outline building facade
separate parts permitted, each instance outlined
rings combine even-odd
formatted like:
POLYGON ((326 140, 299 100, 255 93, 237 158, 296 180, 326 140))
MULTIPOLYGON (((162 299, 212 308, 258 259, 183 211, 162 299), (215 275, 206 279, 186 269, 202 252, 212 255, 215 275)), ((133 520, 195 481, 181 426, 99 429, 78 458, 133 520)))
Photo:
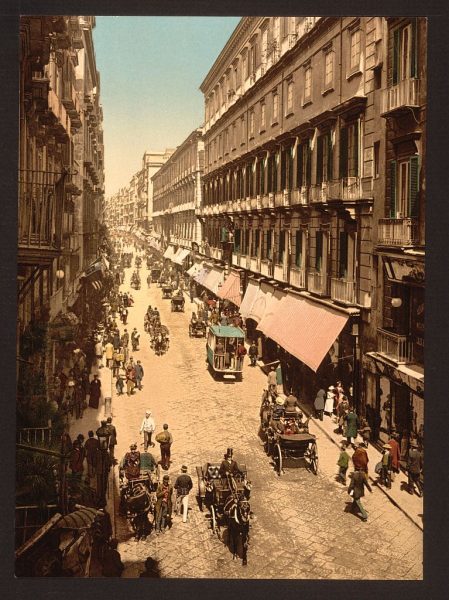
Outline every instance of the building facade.
POLYGON ((154 234, 160 241, 162 250, 166 250, 170 246, 177 250, 181 248, 192 250, 192 243, 199 247, 202 239, 201 225, 196 216, 202 202, 202 176, 204 165, 204 143, 202 139, 202 129, 198 128, 191 133, 183 143, 172 153, 170 157, 151 179, 153 192, 152 213, 154 234))
MULTIPOLYGON (((303 339, 299 349, 292 340, 282 346, 282 335, 271 328, 274 338, 264 334, 264 311, 251 309, 243 297, 242 308, 250 337, 258 337, 262 356, 279 356, 289 374, 288 385, 297 388, 301 396, 311 399, 318 388, 341 380, 360 413, 374 403, 378 420, 379 409, 368 368, 366 356, 406 334, 390 321, 388 302, 392 294, 401 295, 384 276, 384 255, 406 252, 408 261, 422 263, 423 208, 414 199, 424 171, 422 167, 424 128, 425 113, 416 114, 416 106, 409 102, 425 102, 425 82, 415 83, 411 74, 425 67, 425 19, 409 20, 408 34, 397 34, 395 21, 379 17, 243 17, 200 87, 205 99, 205 161, 203 185, 204 202, 199 215, 212 256, 229 262, 240 271, 241 289, 248 295, 248 287, 262 298, 268 289, 285 293, 309 310, 319 322, 343 322, 323 359, 301 349, 318 343, 316 339, 303 339), (394 210, 390 208, 392 184, 397 198, 410 207, 407 214, 395 199, 394 210), (403 235, 413 229, 417 235, 402 252, 403 235), (396 333, 381 333, 387 326, 396 333), (407 166, 398 166, 401 160, 408 161, 407 166)), ((403 304, 424 303, 419 293, 400 291, 411 299, 402 299, 403 304)))

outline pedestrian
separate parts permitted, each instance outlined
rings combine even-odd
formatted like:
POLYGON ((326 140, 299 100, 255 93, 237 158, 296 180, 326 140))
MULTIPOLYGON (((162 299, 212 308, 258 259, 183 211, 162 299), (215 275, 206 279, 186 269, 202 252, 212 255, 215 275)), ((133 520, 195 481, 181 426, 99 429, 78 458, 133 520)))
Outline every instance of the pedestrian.
POLYGON ((99 405, 99 401, 101 396, 101 382, 98 377, 98 373, 94 373, 94 379, 90 383, 90 390, 89 407, 96 409, 98 409, 99 405))
POLYGON ((293 394, 293 390, 290 390, 290 394, 289 395, 284 402, 284 405, 285 413, 293 413, 297 414, 297 413, 301 412, 300 409, 299 403, 297 397, 293 394))
POLYGON ((95 344, 95 354, 98 368, 102 368, 103 367, 102 363, 103 351, 103 347, 102 343, 98 338, 95 344))
POLYGON ((371 434, 371 428, 368 423, 368 422, 365 417, 362 416, 360 420, 360 427, 359 432, 363 439, 365 447, 368 448, 369 443, 371 434))
POLYGON ((155 421, 150 410, 147 409, 140 428, 140 434, 144 434, 144 450, 146 453, 149 446, 153 447, 156 445, 152 441, 152 435, 155 430, 155 421))
POLYGON ((341 444, 341 449, 339 457, 337 464, 339 468, 339 471, 337 476, 337 480, 346 485, 346 475, 349 464, 349 455, 346 450, 347 447, 346 442, 343 441, 341 444))
POLYGON ((161 466, 163 470, 168 470, 170 464, 171 450, 171 446, 173 442, 173 438, 172 434, 168 430, 168 424, 163 424, 163 431, 156 435, 156 440, 160 445, 161 461, 161 466))
POLYGON ((73 474, 79 479, 81 479, 84 469, 83 460, 84 462, 84 452, 80 442, 77 438, 73 443, 72 448, 70 455, 70 467, 73 474))
POLYGON ((346 433, 345 437, 347 438, 348 445, 352 445, 354 448, 354 442, 357 437, 358 433, 359 421, 357 416, 352 407, 349 407, 349 411, 346 415, 344 419, 346 426, 346 433))
POLYGON ((116 389, 118 396, 123 395, 124 385, 124 381, 123 377, 119 372, 116 379, 116 389))
POLYGON ((352 461, 355 469, 362 469, 366 473, 368 473, 368 463, 369 461, 368 454, 362 441, 358 446, 354 452, 352 456, 352 461))
POLYGON ((365 486, 372 494, 372 489, 368 481, 366 473, 361 469, 357 469, 350 475, 351 481, 347 492, 352 496, 353 500, 351 507, 351 511, 358 509, 361 515, 362 521, 366 522, 368 520, 368 516, 361 502, 361 498, 364 497, 364 490, 365 486))
POLYGON ((416 484, 417 490, 417 494, 420 498, 422 495, 422 485, 420 479, 423 466, 423 460, 422 453, 419 451, 417 442, 415 440, 411 440, 407 463, 408 484, 407 487, 409 493, 413 495, 416 484))
POLYGON ((140 335, 137 330, 135 326, 131 334, 131 338, 132 350, 135 351, 139 350, 139 345, 140 335))
POLYGON ((391 480, 390 476, 391 468, 391 456, 390 452, 391 448, 389 444, 383 444, 381 464, 380 477, 380 483, 386 487, 391 489, 391 480))
POLYGON ((142 382, 141 384, 144 374, 144 370, 140 360, 137 360, 137 364, 135 366, 135 370, 136 384, 139 390, 143 389, 142 388, 142 382))
POLYGON ((157 535, 160 533, 164 533, 167 522, 171 520, 173 487, 170 483, 170 479, 168 475, 164 475, 162 483, 159 484, 156 491, 156 509, 155 530, 157 535))
POLYGON ((270 370, 268 374, 267 379, 268 391, 274 394, 277 390, 277 378, 276 371, 274 366, 271 366, 270 370))
POLYGON ((121 338, 121 346, 125 347, 123 348, 128 348, 129 342, 129 335, 126 328, 125 327, 124 332, 121 338))
POLYGON ((112 539, 107 545, 104 551, 102 559, 102 575, 105 577, 121 577, 123 571, 125 567, 121 559, 121 556, 117 549, 118 545, 118 539, 112 539))
POLYGON ((88 438, 84 446, 87 464, 88 470, 88 478, 94 478, 96 474, 97 456, 97 450, 99 450, 100 446, 99 440, 94 437, 94 433, 91 429, 88 433, 88 438))
POLYGON ((181 473, 176 480, 174 487, 177 493, 176 497, 175 512, 176 515, 182 512, 182 518, 183 524, 187 522, 188 513, 189 495, 190 491, 193 487, 193 483, 191 477, 187 473, 188 469, 186 465, 182 465, 181 469, 181 473))
POLYGON ((397 439, 398 437, 396 432, 392 432, 390 438, 387 443, 390 445, 391 451, 390 449, 391 459, 391 480, 394 481, 395 475, 400 472, 400 457, 401 459, 400 450, 400 446, 397 439))
POLYGON ((349 407, 350 405, 347 397, 344 394, 337 406, 337 415, 338 433, 342 434, 345 432, 343 431, 345 424, 345 419, 346 415, 349 411, 349 407))
POLYGON ((239 341, 236 352, 237 362, 237 369, 240 370, 242 369, 243 365, 244 356, 248 353, 246 349, 243 341, 239 341))
POLYGON ((323 416, 325 405, 326 393, 324 389, 320 388, 318 392, 314 401, 314 405, 316 417, 317 418, 321 421, 323 421, 323 416))
POLYGON ((130 361, 127 366, 126 369, 126 378, 127 394, 128 396, 132 395, 136 384, 136 375, 135 368, 134 364, 130 361))
POLYGON ((114 367, 113 366, 113 358, 114 348, 113 344, 109 341, 105 344, 105 352, 106 366, 110 368, 114 367))
POLYGON ((115 351, 118 352, 120 348, 120 334, 118 329, 115 329, 113 333, 113 337, 112 341, 113 345, 115 351))
POLYGON ((334 403, 335 399, 335 395, 334 391, 335 389, 333 385, 332 385, 328 387, 328 389, 325 402, 324 410, 324 414, 331 417, 333 413, 334 403))
POLYGON ((252 366, 256 366, 257 359, 258 353, 256 344, 254 340, 253 340, 248 351, 248 355, 250 360, 250 365, 252 366))
POLYGON ((109 453, 111 461, 113 464, 115 461, 114 453, 115 449, 115 445, 117 445, 117 432, 115 427, 112 423, 112 417, 109 416, 107 419, 107 427, 110 434, 109 441, 109 453))

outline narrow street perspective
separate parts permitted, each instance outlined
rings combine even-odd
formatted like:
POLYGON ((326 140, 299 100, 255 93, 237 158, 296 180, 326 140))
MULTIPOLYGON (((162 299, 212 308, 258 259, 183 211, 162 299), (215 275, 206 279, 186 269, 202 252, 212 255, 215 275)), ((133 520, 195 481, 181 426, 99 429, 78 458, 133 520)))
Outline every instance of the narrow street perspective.
POLYGON ((427 18, 404 16, 97 17, 36 15, 20 17, 20 161, 19 165, 15 577, 355 580, 423 580, 424 517, 424 366, 427 53, 427 18))

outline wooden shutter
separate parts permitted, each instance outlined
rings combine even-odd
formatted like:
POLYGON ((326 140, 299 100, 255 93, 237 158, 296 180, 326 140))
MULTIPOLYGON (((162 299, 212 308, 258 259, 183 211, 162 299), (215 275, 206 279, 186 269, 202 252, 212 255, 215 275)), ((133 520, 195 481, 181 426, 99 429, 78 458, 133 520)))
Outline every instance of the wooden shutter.
POLYGON ((394 31, 392 65, 393 66, 392 83, 395 86, 398 82, 399 74, 400 52, 400 31, 398 28, 394 31))
POLYGON ((303 238, 301 230, 297 230, 296 233, 296 246, 295 259, 295 263, 297 267, 301 267, 302 251, 302 238, 303 238))
POLYGON ((411 45, 411 50, 410 73, 410 77, 414 78, 418 76, 417 53, 418 46, 417 41, 417 19, 413 17, 411 25, 412 36, 411 45))
POLYGON ((296 179, 297 187, 300 188, 303 184, 304 175, 303 171, 304 149, 304 145, 302 144, 298 144, 297 149, 297 175, 296 179))
POLYGON ((323 136, 319 136, 317 142, 317 163, 316 176, 316 180, 318 184, 321 184, 323 180, 323 136))
POLYGON ((327 181, 331 181, 333 177, 333 153, 332 136, 330 131, 327 135, 327 150, 328 154, 327 175, 327 181))
POLYGON ((323 241, 323 234, 321 231, 317 231, 316 234, 316 249, 315 266, 317 271, 321 270, 322 261, 323 241))
POLYGON ((348 246, 348 234, 344 231, 340 231, 339 238, 339 277, 342 278, 347 277, 348 246))
POLYGON ((311 182, 311 178, 312 156, 312 150, 310 145, 310 141, 308 141, 306 147, 306 179, 305 184, 310 186, 311 182))
POLYGON ((359 176, 359 154, 360 150, 359 146, 360 142, 360 118, 354 125, 354 176, 359 176))
POLYGON ((409 217, 418 217, 419 208, 418 203, 419 195, 418 197, 419 181, 419 156, 413 156, 410 158, 409 173, 409 217))
POLYGON ((340 179, 348 177, 348 129, 349 128, 345 127, 340 130, 340 149, 339 168, 340 174, 339 172, 340 179))
POLYGON ((389 163, 390 171, 390 218, 396 219, 396 205, 397 183, 397 164, 395 160, 391 160, 389 163))

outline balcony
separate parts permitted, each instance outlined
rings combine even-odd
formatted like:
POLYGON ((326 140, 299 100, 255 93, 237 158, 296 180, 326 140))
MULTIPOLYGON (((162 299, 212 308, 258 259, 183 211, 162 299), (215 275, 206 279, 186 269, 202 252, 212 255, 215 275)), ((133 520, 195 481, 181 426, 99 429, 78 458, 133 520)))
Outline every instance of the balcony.
POLYGON ((304 269, 294 268, 290 268, 290 274, 289 283, 294 286, 301 289, 306 289, 306 273, 304 269))
POLYGON ((328 196, 329 200, 333 199, 347 201, 354 201, 362 199, 364 195, 362 188, 361 177, 348 177, 330 182, 328 188, 328 196))
POLYGON ((418 232, 418 222, 417 218, 407 217, 406 218, 394 219, 379 219, 378 224, 378 245, 392 247, 390 246, 400 247, 417 245, 419 241, 418 232))
POLYGON ((327 274, 323 274, 319 272, 309 272, 307 276, 308 286, 308 291, 321 296, 328 296, 328 278, 327 274))
POLYGON ((70 129, 70 124, 68 115, 66 110, 59 98, 54 91, 55 90, 50 89, 48 96, 48 103, 49 113, 53 115, 53 119, 54 121, 53 126, 55 129, 55 134, 69 135, 70 129))
POLYGON ((351 304, 351 305, 356 303, 356 285, 354 281, 347 280, 339 278, 331 278, 331 296, 332 300, 346 304, 351 304))
POLYGON ((251 210, 255 210, 259 207, 258 206, 259 197, 255 198, 251 198, 250 201, 250 206, 251 210))
POLYGON ((261 261, 261 267, 260 271, 262 275, 269 277, 273 277, 273 265, 271 260, 270 260, 265 259, 261 261))
POLYGON ((300 205, 307 205, 309 200, 309 186, 303 186, 300 188, 296 188, 290 192, 290 202, 291 206, 300 205))
MULTIPOLYGON (((22 170, 19 174, 18 190, 19 194, 18 231, 18 240, 19 246, 47 249, 53 246, 56 231, 55 226, 56 202, 56 181, 59 176, 49 172, 22 170)), ((60 200, 62 202, 62 193, 60 200)))
POLYGON ((405 364, 413 362, 412 345, 408 337, 404 335, 399 335, 395 333, 378 328, 377 333, 378 353, 382 354, 396 362, 398 364, 405 364))
POLYGON ((398 84, 384 90, 382 100, 382 116, 398 114, 404 111, 408 108, 419 107, 419 80, 414 78, 412 79, 405 79, 398 84))
POLYGON ((250 270, 253 272, 259 273, 260 272, 261 264, 261 260, 256 257, 252 257, 250 260, 250 270))
POLYGON ((274 269, 273 276, 275 280, 280 281, 287 282, 288 278, 288 270, 286 266, 284 265, 274 265, 274 269))
POLYGON ((241 202, 241 200, 237 200, 232 203, 233 212, 240 212, 241 202))
POLYGON ((310 203, 323 203, 327 202, 328 194, 328 182, 322 182, 324 183, 312 185, 310 188, 310 203))

